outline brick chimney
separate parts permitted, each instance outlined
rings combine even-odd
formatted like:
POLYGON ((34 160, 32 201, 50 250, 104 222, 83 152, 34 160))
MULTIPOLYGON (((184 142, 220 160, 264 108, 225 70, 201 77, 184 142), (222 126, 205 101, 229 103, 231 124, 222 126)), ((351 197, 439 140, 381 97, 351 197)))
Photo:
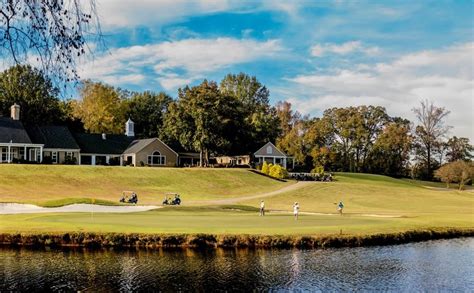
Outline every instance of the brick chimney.
POLYGON ((19 105, 15 103, 15 104, 11 106, 10 111, 11 109, 11 118, 14 120, 20 120, 20 107, 19 105))

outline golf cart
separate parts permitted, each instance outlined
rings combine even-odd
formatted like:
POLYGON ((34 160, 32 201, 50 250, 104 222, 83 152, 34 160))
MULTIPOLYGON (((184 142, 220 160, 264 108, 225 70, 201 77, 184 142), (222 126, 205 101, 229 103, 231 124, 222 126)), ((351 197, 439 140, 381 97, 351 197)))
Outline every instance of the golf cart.
POLYGON ((180 205, 181 203, 180 195, 177 193, 165 193, 165 198, 162 204, 165 205, 180 205), (172 199, 172 196, 174 196, 174 199, 172 199))
POLYGON ((138 198, 137 194, 133 191, 123 191, 122 196, 120 199, 120 202, 123 203, 128 203, 137 204, 138 200, 138 198))

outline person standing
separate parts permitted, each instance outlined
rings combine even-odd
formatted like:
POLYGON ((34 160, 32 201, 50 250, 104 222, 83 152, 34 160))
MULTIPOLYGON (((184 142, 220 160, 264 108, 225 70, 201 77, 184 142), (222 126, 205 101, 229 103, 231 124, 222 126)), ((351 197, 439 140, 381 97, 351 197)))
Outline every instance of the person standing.
POLYGON ((263 200, 261 200, 260 207, 260 216, 264 216, 265 214, 265 204, 263 200))
POLYGON ((299 210, 300 207, 299 206, 298 202, 295 202, 293 206, 293 211, 295 219, 296 220, 298 220, 299 210))

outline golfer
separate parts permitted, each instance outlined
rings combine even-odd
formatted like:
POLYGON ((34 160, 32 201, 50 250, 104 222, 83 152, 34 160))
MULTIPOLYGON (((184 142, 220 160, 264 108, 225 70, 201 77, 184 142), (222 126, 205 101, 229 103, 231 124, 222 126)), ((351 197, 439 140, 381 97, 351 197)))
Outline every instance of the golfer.
POLYGON ((261 200, 260 207, 260 216, 264 216, 265 214, 265 204, 263 200, 261 200))
POLYGON ((342 201, 341 200, 337 206, 337 209, 340 214, 341 216, 343 212, 344 205, 342 201))
POLYGON ((293 206, 293 211, 295 219, 296 220, 298 220, 299 208, 299 206, 298 202, 295 202, 293 206))

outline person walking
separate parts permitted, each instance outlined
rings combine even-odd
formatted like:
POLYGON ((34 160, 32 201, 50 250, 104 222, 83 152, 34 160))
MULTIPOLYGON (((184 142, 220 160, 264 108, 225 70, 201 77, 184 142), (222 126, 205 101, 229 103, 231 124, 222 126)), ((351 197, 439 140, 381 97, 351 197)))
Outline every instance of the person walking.
POLYGON ((260 207, 260 216, 265 216, 265 204, 263 200, 261 200, 260 207))
POLYGON ((297 219, 298 221, 299 207, 300 209, 298 202, 295 202, 293 206, 293 213, 296 221, 297 219))
POLYGON ((337 206, 337 209, 340 214, 341 216, 343 212, 344 205, 342 201, 341 200, 337 206))

